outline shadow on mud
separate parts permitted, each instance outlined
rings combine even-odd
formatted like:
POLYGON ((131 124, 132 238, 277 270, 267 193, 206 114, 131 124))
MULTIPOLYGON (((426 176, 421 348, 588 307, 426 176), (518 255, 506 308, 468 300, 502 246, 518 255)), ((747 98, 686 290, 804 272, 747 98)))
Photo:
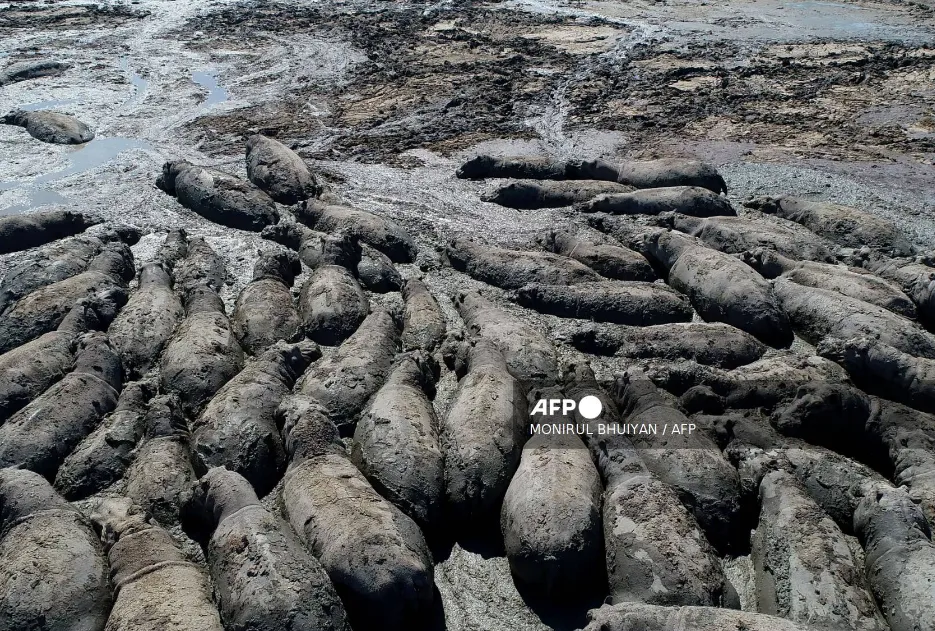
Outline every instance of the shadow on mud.
MULTIPOLYGON (((539 589, 525 584, 512 573, 510 577, 524 603, 542 623, 557 631, 569 631, 582 628, 587 624, 587 611, 601 606, 608 592, 606 577, 602 575, 598 582, 583 583, 578 594, 545 594, 539 589)), ((505 557, 505 552, 499 522, 499 511, 480 522, 473 522, 467 532, 456 536, 442 533, 452 533, 465 530, 464 526, 441 528, 436 536, 427 535, 436 567, 448 560, 456 543, 465 551, 481 556, 484 560, 505 557)), ((430 631, 441 631, 446 629, 442 602, 436 588, 436 610, 426 628, 430 631)))
POLYGON ((602 606, 607 591, 606 584, 593 586, 583 590, 581 594, 575 595, 569 597, 561 594, 550 596, 544 595, 521 583, 514 576, 514 582, 519 593, 524 602, 544 624, 556 631, 570 631, 584 628, 587 623, 587 611, 602 606))

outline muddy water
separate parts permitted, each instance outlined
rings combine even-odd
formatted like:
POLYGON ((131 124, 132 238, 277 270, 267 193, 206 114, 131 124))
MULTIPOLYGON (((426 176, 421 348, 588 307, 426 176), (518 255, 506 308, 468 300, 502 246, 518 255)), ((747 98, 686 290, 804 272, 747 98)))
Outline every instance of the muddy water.
POLYGON ((227 101, 229 97, 227 90, 218 83, 217 71, 197 71, 192 74, 192 80, 199 85, 205 88, 208 93, 201 107, 202 112, 207 110, 213 106, 227 101))
POLYGON ((68 154, 67 158, 69 163, 67 168, 42 175, 33 180, 34 184, 46 184, 55 182, 71 176, 86 172, 107 164, 124 152, 136 149, 143 150, 152 149, 147 143, 127 138, 96 138, 75 152, 68 154))
POLYGON ((18 214, 34 209, 49 206, 61 206, 69 204, 69 200, 60 194, 47 189, 16 186, 8 182, 0 182, 0 199, 10 198, 10 204, 0 209, 0 216, 18 214))
POLYGON ((130 66, 129 60, 126 57, 120 60, 120 67, 127 76, 132 86, 132 90, 131 94, 123 104, 123 107, 128 108, 136 106, 146 97, 149 86, 149 82, 134 71, 130 66))
POLYGON ((71 99, 59 100, 52 99, 54 100, 49 100, 26 104, 20 106, 20 109, 27 111, 33 111, 60 108, 75 103, 76 101, 71 99))
POLYGON ((125 152, 133 150, 148 150, 152 148, 146 143, 126 138, 102 138, 98 137, 75 150, 67 152, 65 156, 68 166, 64 168, 43 173, 28 181, 0 181, 0 192, 21 190, 27 200, 4 207, 0 207, 0 213, 5 215, 21 213, 33 209, 51 205, 66 205, 70 203, 69 199, 49 187, 57 182, 98 168, 108 164, 125 152))
MULTIPOLYGON (((0 196, 0 214, 15 214, 50 205, 63 205, 71 203, 69 198, 53 189, 55 184, 69 178, 100 169, 116 161, 125 153, 142 151, 151 153, 155 151, 154 146, 145 140, 126 137, 98 137, 79 148, 64 147, 60 156, 68 166, 57 168, 57 162, 51 162, 45 170, 26 180, 12 181, 0 181, 0 192, 21 190, 21 194, 5 196, 13 200, 11 204, 4 207, 0 196)), ((205 89, 208 93, 200 105, 191 109, 190 118, 228 100, 228 92, 220 83, 216 71, 195 71, 190 74, 192 83, 205 89)), ((118 66, 126 76, 130 84, 130 95, 119 105, 119 110, 130 111, 136 108, 149 96, 150 86, 148 81, 132 70, 128 58, 119 59, 118 66)), ((49 99, 18 106, 26 110, 51 110, 68 111, 69 107, 80 104, 79 99, 49 99)))

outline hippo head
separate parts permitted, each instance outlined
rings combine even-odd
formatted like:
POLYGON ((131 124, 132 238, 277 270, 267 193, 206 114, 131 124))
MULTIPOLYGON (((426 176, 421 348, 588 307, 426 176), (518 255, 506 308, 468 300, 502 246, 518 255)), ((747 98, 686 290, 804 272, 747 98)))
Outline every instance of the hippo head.
POLYGON ((587 222, 590 227, 598 231, 602 232, 606 232, 610 229, 603 215, 594 215, 586 217, 587 222))
POLYGON ((86 296, 76 302, 65 317, 59 327, 59 330, 75 332, 80 334, 92 330, 99 329, 102 327, 101 318, 98 314, 99 305, 97 296, 86 296))
POLYGON ((61 497, 55 491, 46 479, 37 473, 25 469, 7 468, 0 468, 0 538, 4 535, 6 531, 17 523, 24 517, 46 509, 69 509, 70 505, 61 497))
POLYGON ((253 134, 247 138, 246 143, 246 151, 248 160, 250 155, 256 147, 256 146, 265 140, 267 138, 260 134, 253 134))
POLYGON ((102 241, 106 242, 121 241, 130 246, 137 244, 142 236, 142 232, 139 227, 125 224, 113 224, 108 226, 99 235, 102 241))
POLYGON ((94 258, 89 266, 90 270, 102 272, 110 276, 114 279, 119 279, 128 282, 136 276, 134 257, 129 247, 123 241, 114 241, 107 244, 98 255, 94 258))
POLYGON ((291 208, 297 219, 307 226, 314 228, 318 221, 320 221, 324 213, 325 208, 330 204, 340 204, 340 199, 331 200, 327 200, 323 197, 320 199, 310 199, 301 201, 296 205, 291 208))
POLYGON ((816 346, 816 353, 823 358, 846 365, 852 365, 862 363, 867 357, 874 344, 874 339, 863 337, 846 340, 831 336, 827 336, 816 346))
POLYGON ((5 115, 2 119, 3 124, 20 126, 24 126, 27 112, 19 109, 16 109, 5 115))
POLYGON ((260 504, 253 487, 243 476, 224 467, 213 467, 202 477, 194 482, 180 510, 180 520, 185 531, 193 539, 202 543, 206 541, 218 524, 228 516, 245 507, 260 504))
POLYGON ((488 155, 480 155, 465 162, 456 172, 457 177, 463 179, 479 179, 484 177, 496 163, 496 159, 488 155))
POLYGON ((477 337, 469 341, 466 346, 467 360, 467 371, 474 370, 482 366, 492 366, 499 370, 506 370, 507 366, 505 360, 499 347, 496 342, 490 339, 482 337, 477 337))
POLYGON ((430 399, 434 399, 436 392, 435 386, 440 374, 440 366, 431 354, 421 350, 415 350, 400 355, 394 365, 393 372, 400 371, 408 381, 422 389, 430 399))
POLYGON ((600 212, 604 209, 601 208, 608 196, 607 194, 601 194, 587 200, 575 202, 572 206, 574 211, 577 213, 585 213, 600 212))
POLYGON ((640 250, 649 254, 652 258, 657 259, 662 245, 660 241, 667 233, 661 230, 655 230, 642 234, 640 240, 640 250))
POLYGON ((674 212, 662 212, 656 217, 654 224, 659 227, 669 229, 673 229, 676 225, 676 221, 679 216, 674 212))
POLYGON ((76 228, 83 229, 103 223, 105 221, 100 216, 82 213, 69 210, 66 210, 61 213, 61 218, 76 228))
POLYGON ((324 409, 316 400, 300 395, 292 395, 283 399, 275 414, 277 425, 280 426, 286 452, 290 456, 291 467, 316 456, 331 454, 345 454, 346 450, 340 438, 339 431, 324 409))
POLYGON ((592 354, 603 354, 599 353, 598 334, 595 328, 587 328, 573 332, 571 338, 571 342, 574 347, 592 354))
POLYGON ((875 539, 884 546, 881 550, 868 549, 867 563, 875 561, 875 556, 885 553, 892 545, 902 545, 911 540, 929 541, 931 537, 930 527, 921 509, 912 499, 905 487, 891 488, 881 486, 870 490, 860 501, 854 515, 854 528, 862 545, 867 546, 871 539, 875 539))
POLYGON ((557 233, 553 229, 543 234, 538 236, 533 240, 537 245, 548 251, 554 252, 556 247, 557 233))
POLYGON ((261 238, 278 243, 293 250, 297 250, 301 247, 302 239, 302 232, 297 224, 289 222, 280 221, 279 223, 265 226, 260 233, 261 238))
POLYGON ((660 400, 658 389, 646 368, 637 367, 628 370, 621 374, 615 374, 613 384, 610 389, 613 399, 618 402, 621 414, 625 415, 632 415, 659 404, 660 400))
POLYGON ((307 340, 295 343, 280 341, 262 354, 262 360, 279 363, 289 373, 288 377, 293 380, 299 377, 311 363, 321 357, 320 347, 315 342, 307 340))
POLYGON ((723 414, 725 408, 726 402, 725 398, 719 395, 712 389, 708 386, 699 384, 690 388, 683 393, 679 399, 679 404, 687 414, 692 414, 699 413, 717 415, 723 414))
POLYGON ((278 279, 288 286, 292 286, 295 278, 301 271, 301 262, 294 251, 266 253, 261 255, 254 267, 253 280, 268 278, 278 279))
POLYGON ((745 207, 769 214, 773 214, 777 212, 780 207, 782 201, 782 197, 776 197, 762 196, 760 197, 752 197, 742 203, 745 207))
POLYGON ((127 302, 128 298, 127 294, 124 290, 115 288, 108 288, 95 293, 88 298, 91 308, 96 316, 99 326, 106 329, 127 302))
MULTIPOLYGON (((570 362, 565 365, 563 372, 563 383, 566 385, 586 385, 592 387, 598 387, 594 371, 590 363, 586 362, 570 362)), ((590 333, 592 340, 596 332, 594 329, 585 329, 579 333, 590 333)))
POLYGON ((534 183, 524 182, 512 182, 504 186, 501 186, 491 193, 481 197, 482 201, 492 202, 506 207, 522 209, 533 208, 537 208, 537 201, 540 195, 540 185, 534 183))
POLYGON ((524 306, 530 306, 536 303, 540 294, 538 286, 535 284, 528 284, 510 293, 510 299, 524 306))
POLYGON ((149 438, 172 437, 182 437, 187 439, 189 435, 188 423, 177 395, 173 394, 155 396, 151 399, 145 419, 146 433, 149 438))
POLYGON ((362 254, 362 248, 357 237, 340 231, 335 233, 326 235, 322 246, 322 264, 330 264, 339 265, 347 268, 353 270, 360 261, 362 254))
POLYGON ((203 282, 199 282, 184 287, 185 298, 184 303, 186 314, 191 315, 197 313, 225 313, 224 303, 214 288, 203 282))
POLYGON ((752 250, 745 251, 739 255, 742 261, 757 271, 766 278, 770 279, 775 278, 782 274, 784 270, 778 255, 773 251, 766 248, 759 247, 752 250))
POLYGON ((633 245, 627 244, 632 248, 647 256, 651 261, 655 261, 668 270, 676 262, 684 248, 694 243, 691 238, 680 233, 661 229, 654 229, 640 234, 633 245))
POLYGON ((591 160, 577 160, 569 161, 566 167, 566 175, 571 178, 578 179, 601 180, 606 181, 617 182, 619 175, 618 168, 612 164, 600 159, 595 159, 591 160))
POLYGON ((156 186, 168 194, 172 195, 176 195, 176 180, 179 174, 193 165, 183 159, 178 161, 168 161, 163 166, 162 174, 156 179, 156 186))
POLYGON ((464 266, 467 264, 468 254, 474 243, 472 240, 463 240, 454 238, 449 240, 446 247, 442 253, 441 259, 457 269, 462 269, 457 266, 464 266))
MULTIPOLYGON (((453 330, 447 332, 440 346, 440 352, 442 360, 449 369, 458 373, 459 367, 463 369, 465 365, 466 361, 465 339, 467 334, 462 330, 453 330)), ((457 376, 463 376, 463 372, 457 376)))

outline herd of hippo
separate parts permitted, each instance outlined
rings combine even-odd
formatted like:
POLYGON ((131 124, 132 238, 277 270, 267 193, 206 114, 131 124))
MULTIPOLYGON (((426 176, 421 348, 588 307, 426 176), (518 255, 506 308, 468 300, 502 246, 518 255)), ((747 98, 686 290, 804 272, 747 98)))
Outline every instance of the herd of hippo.
MULTIPOLYGON (((935 318, 935 266, 892 224, 856 208, 791 198, 754 199, 740 216, 725 196, 726 183, 711 165, 679 159, 624 163, 477 156, 458 169, 460 179, 509 178, 485 199, 520 210, 571 206, 583 220, 541 235, 523 251, 457 238, 443 246, 443 259, 452 269, 495 287, 519 306, 578 322, 572 335, 557 340, 478 290, 462 290, 450 298, 463 324, 451 331, 437 297, 423 280, 396 269, 420 256, 416 240, 393 220, 343 204, 289 147, 258 134, 246 142, 246 180, 185 161, 167 162, 155 185, 203 218, 282 245, 262 254, 229 315, 218 292, 229 280, 224 262, 203 238, 172 229, 151 261, 137 267, 132 250, 141 232, 65 209, 0 218, 0 253, 24 251, 0 283, 0 631, 409 629, 428 626, 437 605, 433 569, 437 545, 497 524, 515 582, 558 603, 596 591, 607 603, 590 613, 589 631, 802 630, 932 631, 935 622, 935 318), (756 612, 744 610, 721 560, 749 553, 754 573, 756 612), (595 396, 604 404, 601 418, 532 413, 537 400, 595 396), (557 342, 587 354, 618 357, 628 371, 601 382, 586 361, 560 365, 557 342), (697 427, 694 433, 666 436, 616 431, 529 434, 530 424, 564 426, 582 427, 697 427), (441 414, 432 403, 442 370, 455 371, 458 388, 441 414), (170 532, 177 525, 203 547, 206 569, 186 555, 170 532), (374 293, 401 292, 405 307, 397 312, 371 304, 374 293), (305 268, 309 274, 294 298, 292 285, 305 268), (278 493, 275 511, 259 498, 278 493), (788 351, 796 338, 810 351, 788 351)), ((47 112, 15 112, 3 119, 48 142, 82 143, 94 136, 80 121, 47 112)))

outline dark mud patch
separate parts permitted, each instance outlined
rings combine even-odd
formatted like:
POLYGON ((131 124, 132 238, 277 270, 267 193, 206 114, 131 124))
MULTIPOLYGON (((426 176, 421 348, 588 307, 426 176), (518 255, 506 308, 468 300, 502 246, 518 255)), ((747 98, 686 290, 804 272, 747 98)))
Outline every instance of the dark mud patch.
POLYGON ((492 10, 466 3, 459 6, 432 7, 393 7, 363 12, 339 11, 327 8, 300 8, 275 5, 253 10, 234 10, 208 15, 189 26, 223 39, 279 30, 287 23, 292 33, 311 32, 317 37, 341 39, 365 53, 366 60, 356 65, 343 85, 328 90, 318 85, 299 86, 272 109, 269 104, 200 119, 193 124, 205 131, 205 148, 220 150, 230 136, 236 137, 250 130, 296 139, 322 133, 328 137, 327 146, 312 155, 322 158, 352 157, 367 162, 393 162, 400 153, 412 148, 428 148, 445 153, 491 138, 520 138, 537 136, 526 120, 535 104, 549 100, 555 78, 574 67, 574 55, 528 34, 573 22, 569 18, 531 15, 512 11, 492 10), (327 96, 330 112, 324 120, 301 115, 305 104, 315 94, 327 96))
POLYGON ((127 21, 140 19, 148 16, 148 12, 135 10, 131 7, 122 5, 103 5, 95 4, 62 6, 33 0, 20 0, 0 9, 0 30, 65 29, 107 24, 116 25, 127 21))
POLYGON ((311 8, 279 5, 229 8, 202 16, 181 31, 211 33, 192 42, 197 48, 286 30, 349 42, 367 56, 338 87, 314 81, 296 85, 274 102, 203 117, 192 123, 208 152, 224 153, 229 142, 257 131, 297 141, 307 157, 404 165, 398 154, 420 147, 448 155, 491 138, 540 138, 557 147, 582 130, 616 131, 638 155, 651 155, 642 147, 664 147, 678 140, 754 143, 785 148, 802 157, 859 159, 878 158, 880 149, 920 155, 935 151, 935 49, 891 42, 814 41, 790 44, 719 41, 640 35, 640 23, 564 14, 534 13, 467 1, 456 5, 391 6, 364 11, 326 5, 311 8), (307 102, 317 99, 328 103, 328 113, 309 117, 307 102), (901 103, 904 115, 892 118, 878 115, 891 102, 901 103))
POLYGON ((935 149, 931 135, 923 132, 931 126, 935 50, 888 43, 828 42, 790 45, 768 45, 755 50, 719 41, 716 45, 688 44, 677 48, 668 44, 637 46, 623 66, 596 69, 589 80, 571 86, 567 93, 573 125, 601 127, 626 133, 640 145, 659 145, 672 138, 756 143, 792 149, 797 154, 810 157, 867 158, 882 148, 908 153, 926 153, 935 149), (893 102, 901 104, 903 116, 872 116, 893 102))

